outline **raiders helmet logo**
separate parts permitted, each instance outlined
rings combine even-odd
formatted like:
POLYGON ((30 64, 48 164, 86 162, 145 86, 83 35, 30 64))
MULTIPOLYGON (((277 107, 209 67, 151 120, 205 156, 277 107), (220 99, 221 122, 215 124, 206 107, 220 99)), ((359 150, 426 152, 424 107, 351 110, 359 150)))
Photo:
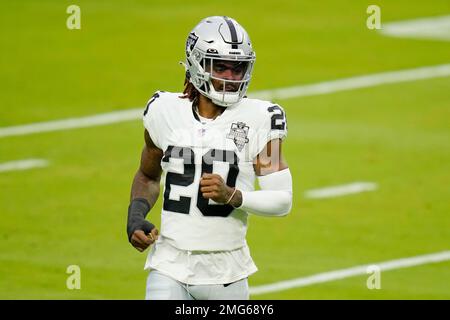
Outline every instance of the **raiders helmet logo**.
POLYGON ((198 36, 195 35, 195 33, 190 33, 187 39, 186 44, 186 55, 189 56, 191 51, 192 51, 198 39, 198 36))

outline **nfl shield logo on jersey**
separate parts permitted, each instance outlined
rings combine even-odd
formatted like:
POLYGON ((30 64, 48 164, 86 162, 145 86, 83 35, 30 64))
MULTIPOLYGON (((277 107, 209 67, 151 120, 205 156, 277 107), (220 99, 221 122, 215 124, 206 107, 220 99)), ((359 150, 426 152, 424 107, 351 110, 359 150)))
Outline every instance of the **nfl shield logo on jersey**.
POLYGON ((238 123, 233 123, 231 126, 230 131, 227 136, 227 138, 232 139, 234 142, 239 151, 243 151, 242 150, 245 145, 249 140, 247 136, 248 136, 249 126, 242 122, 236 122, 238 123))

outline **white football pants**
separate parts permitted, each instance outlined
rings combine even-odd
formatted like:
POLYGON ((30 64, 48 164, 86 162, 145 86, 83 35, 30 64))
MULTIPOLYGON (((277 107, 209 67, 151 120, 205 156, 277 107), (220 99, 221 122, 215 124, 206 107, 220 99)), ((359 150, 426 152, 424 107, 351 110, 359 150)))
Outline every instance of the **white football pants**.
POLYGON ((190 285, 182 283, 170 277, 163 274, 156 270, 151 270, 147 279, 146 294, 145 299, 148 300, 249 300, 249 291, 247 278, 235 282, 230 284, 210 285, 190 285))

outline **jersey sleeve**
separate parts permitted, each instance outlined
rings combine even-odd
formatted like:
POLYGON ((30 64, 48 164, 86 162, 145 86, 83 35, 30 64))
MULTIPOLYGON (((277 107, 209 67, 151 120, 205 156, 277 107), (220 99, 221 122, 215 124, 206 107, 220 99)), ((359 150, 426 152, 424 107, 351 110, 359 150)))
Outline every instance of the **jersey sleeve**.
POLYGON ((257 134, 256 145, 254 149, 254 158, 262 151, 269 141, 276 139, 284 140, 287 136, 287 123, 286 114, 283 108, 276 104, 272 104, 264 107, 262 111, 263 115, 262 123, 258 130, 257 134))
POLYGON ((162 133, 161 134, 162 129, 161 126, 163 122, 161 118, 163 113, 160 111, 161 107, 161 95, 164 94, 160 91, 157 91, 149 100, 146 105, 143 115, 143 123, 145 128, 148 132, 152 141, 158 148, 162 149, 162 143, 161 139, 162 133))

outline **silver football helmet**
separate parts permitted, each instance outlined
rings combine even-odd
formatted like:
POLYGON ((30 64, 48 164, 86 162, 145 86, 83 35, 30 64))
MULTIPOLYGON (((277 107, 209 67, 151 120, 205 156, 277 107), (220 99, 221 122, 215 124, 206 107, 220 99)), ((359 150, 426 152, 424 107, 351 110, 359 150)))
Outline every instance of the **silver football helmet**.
POLYGON ((200 93, 209 98, 217 105, 227 107, 239 102, 245 95, 250 82, 252 71, 256 56, 249 37, 244 28, 233 19, 225 16, 213 16, 203 19, 190 33, 186 42, 186 61, 184 65, 188 79, 200 93), (221 67, 220 65, 233 68, 234 73, 236 70, 237 77, 230 77, 222 78, 217 76, 217 72, 221 67), (211 81, 214 79, 217 87, 217 90, 211 81))

